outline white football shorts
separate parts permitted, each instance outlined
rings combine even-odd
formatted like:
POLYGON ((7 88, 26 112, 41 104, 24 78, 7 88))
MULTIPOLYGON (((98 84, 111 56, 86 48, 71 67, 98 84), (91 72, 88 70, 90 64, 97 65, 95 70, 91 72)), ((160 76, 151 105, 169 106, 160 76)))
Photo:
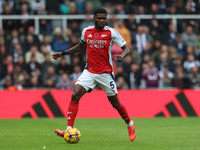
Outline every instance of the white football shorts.
POLYGON ((78 84, 82 86, 86 89, 87 92, 89 92, 94 89, 94 87, 98 84, 100 85, 102 89, 106 92, 107 96, 113 96, 117 94, 117 87, 115 82, 114 75, 112 73, 108 74, 110 73, 95 74, 90 72, 85 69, 81 75, 77 80, 75 84, 78 84))

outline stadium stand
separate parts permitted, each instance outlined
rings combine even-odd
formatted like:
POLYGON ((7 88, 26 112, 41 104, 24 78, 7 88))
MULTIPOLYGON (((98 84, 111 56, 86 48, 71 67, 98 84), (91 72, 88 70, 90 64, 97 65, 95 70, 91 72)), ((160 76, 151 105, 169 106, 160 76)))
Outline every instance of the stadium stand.
MULTIPOLYGON (((200 12, 200 3, 196 0, 146 0, 145 2, 140 0, 2 0, 0 3, 0 14, 2 17, 0 21, 0 89, 34 89, 47 88, 70 89, 80 73, 79 69, 83 70, 85 62, 85 53, 75 54, 71 56, 67 56, 55 61, 51 58, 51 54, 55 51, 61 51, 72 47, 79 42, 81 31, 85 26, 92 24, 92 13, 95 8, 99 7, 103 7, 107 9, 109 15, 107 24, 117 30, 126 40, 132 53, 120 64, 113 59, 116 81, 119 89, 135 89, 158 88, 200 88, 200 77, 199 73, 200 65, 200 35, 199 20, 191 17, 186 17, 182 19, 174 19, 174 15, 198 15, 200 12), (79 15, 79 18, 63 20, 54 18, 62 15, 70 18, 70 15, 79 15), (21 17, 9 19, 4 18, 15 15, 21 15, 21 17), (49 18, 37 18, 48 15, 49 18), (125 18, 119 16, 125 15, 125 18)), ((113 44, 112 52, 115 54, 120 52, 120 48, 113 44)))

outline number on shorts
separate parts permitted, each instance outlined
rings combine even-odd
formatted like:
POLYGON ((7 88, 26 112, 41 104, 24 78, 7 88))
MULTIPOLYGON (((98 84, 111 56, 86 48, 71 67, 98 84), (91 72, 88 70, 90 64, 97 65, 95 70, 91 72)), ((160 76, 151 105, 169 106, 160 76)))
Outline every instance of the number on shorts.
POLYGON ((114 85, 112 80, 110 83, 111 90, 112 89, 114 89, 114 85))

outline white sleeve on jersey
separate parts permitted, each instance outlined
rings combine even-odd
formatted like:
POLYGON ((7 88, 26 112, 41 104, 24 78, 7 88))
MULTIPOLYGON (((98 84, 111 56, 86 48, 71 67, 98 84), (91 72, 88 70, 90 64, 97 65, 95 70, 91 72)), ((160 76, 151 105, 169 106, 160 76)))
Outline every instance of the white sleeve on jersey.
POLYGON ((112 28, 111 31, 111 33, 112 37, 111 37, 113 42, 119 46, 119 47, 123 47, 126 43, 126 42, 122 37, 116 30, 112 28))
POLYGON ((86 42, 85 37, 85 33, 87 28, 84 28, 82 31, 81 38, 81 42, 80 40, 81 43, 86 42))

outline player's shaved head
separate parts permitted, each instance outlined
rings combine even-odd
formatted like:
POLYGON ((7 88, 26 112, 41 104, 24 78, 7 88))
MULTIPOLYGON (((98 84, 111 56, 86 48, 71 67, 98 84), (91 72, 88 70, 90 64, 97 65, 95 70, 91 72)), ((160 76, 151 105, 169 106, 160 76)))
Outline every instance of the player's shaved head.
POLYGON ((107 16, 107 12, 106 9, 102 8, 97 8, 96 10, 95 8, 94 15, 95 16, 98 14, 106 14, 107 16))

